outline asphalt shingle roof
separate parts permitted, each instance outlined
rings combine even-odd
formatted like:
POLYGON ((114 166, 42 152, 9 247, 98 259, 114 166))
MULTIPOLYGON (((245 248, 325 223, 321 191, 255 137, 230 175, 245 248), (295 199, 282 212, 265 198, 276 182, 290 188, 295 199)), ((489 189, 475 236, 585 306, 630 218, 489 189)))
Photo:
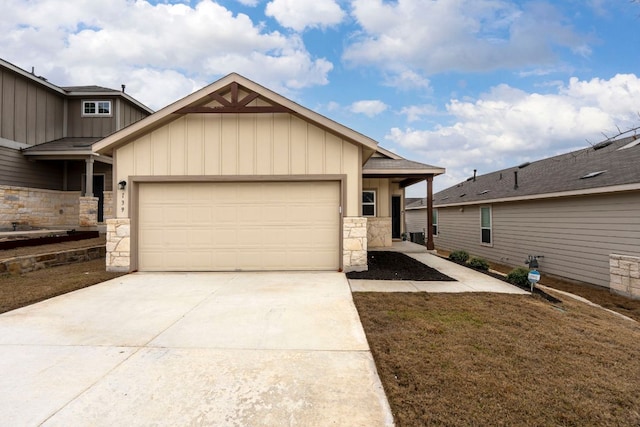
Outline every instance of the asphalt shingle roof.
POLYGON ((465 203, 479 201, 518 197, 607 187, 619 185, 640 183, 640 134, 613 141, 606 141, 587 148, 478 176, 474 179, 470 178, 456 185, 434 194, 434 206, 465 203), (515 184, 515 172, 517 172, 517 188, 515 184))
POLYGON ((62 89, 68 92, 98 93, 111 92, 120 92, 114 89, 93 85, 89 85, 87 86, 74 86, 62 87, 62 89))
POLYGON ((394 159, 382 157, 371 157, 365 164, 363 167, 363 174, 368 170, 396 170, 401 169, 410 170, 439 169, 439 167, 425 164, 405 159, 394 159))
POLYGON ((58 152, 62 153, 72 151, 76 152, 79 151, 86 151, 91 154, 92 150, 92 144, 103 138, 97 137, 78 137, 76 138, 64 138, 36 145, 22 150, 26 154, 36 154, 46 152, 58 152))

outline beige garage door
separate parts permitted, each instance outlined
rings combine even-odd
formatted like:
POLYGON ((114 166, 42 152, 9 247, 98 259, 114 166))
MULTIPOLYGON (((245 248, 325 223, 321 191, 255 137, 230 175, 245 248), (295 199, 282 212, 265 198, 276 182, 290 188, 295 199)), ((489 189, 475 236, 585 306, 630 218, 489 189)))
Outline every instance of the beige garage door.
POLYGON ((340 197, 339 182, 314 182, 190 183, 143 183, 139 185, 138 262, 140 271, 183 271, 336 270, 339 266, 339 203, 340 197))

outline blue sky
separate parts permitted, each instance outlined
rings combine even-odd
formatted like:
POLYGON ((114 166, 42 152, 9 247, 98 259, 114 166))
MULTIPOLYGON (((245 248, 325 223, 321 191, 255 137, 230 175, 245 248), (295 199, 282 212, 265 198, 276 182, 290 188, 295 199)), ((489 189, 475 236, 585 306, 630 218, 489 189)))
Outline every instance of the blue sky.
MULTIPOLYGON (((621 0, 508 1, 504 0, 234 0, 168 1, 0 0, 0 57, 44 77, 58 86, 95 84, 115 88, 126 83, 128 93, 156 110, 231 72, 237 72, 378 141, 384 147, 413 160, 445 167, 448 173, 435 179, 436 191, 468 178, 476 168, 480 174, 587 146, 623 131, 640 126, 640 3, 621 0)), ((424 196, 423 185, 408 189, 408 196, 424 196)))

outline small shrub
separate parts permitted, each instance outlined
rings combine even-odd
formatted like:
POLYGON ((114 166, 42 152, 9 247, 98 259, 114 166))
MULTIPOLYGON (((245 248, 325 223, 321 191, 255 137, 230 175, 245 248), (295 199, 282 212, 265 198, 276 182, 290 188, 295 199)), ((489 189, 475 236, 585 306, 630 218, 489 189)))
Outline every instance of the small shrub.
POLYGON ((474 257, 468 261, 469 266, 475 269, 485 271, 489 270, 489 264, 484 258, 474 257))
POLYGON ((525 287, 529 285, 528 277, 529 269, 522 267, 517 267, 509 272, 506 278, 508 282, 516 286, 525 287))
POLYGON ((469 255, 466 251, 462 250, 459 250, 451 252, 448 258, 453 261, 456 262, 460 263, 464 263, 469 259, 469 255))

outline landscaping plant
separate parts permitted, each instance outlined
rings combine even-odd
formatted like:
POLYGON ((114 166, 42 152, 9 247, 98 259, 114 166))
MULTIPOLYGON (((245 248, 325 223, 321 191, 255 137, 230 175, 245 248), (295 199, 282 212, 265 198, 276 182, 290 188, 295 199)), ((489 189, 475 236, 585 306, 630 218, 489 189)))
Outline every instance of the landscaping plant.
POLYGON ((487 271, 489 270, 489 263, 483 258, 477 257, 473 257, 469 260, 468 265, 471 267, 478 270, 487 271))
POLYGON ((457 250, 450 253, 448 258, 453 261, 459 263, 466 263, 469 258, 469 254, 465 251, 463 250, 457 250))
POLYGON ((529 272, 528 268, 521 267, 517 267, 509 272, 506 278, 508 282, 514 285, 521 287, 525 287, 529 286, 528 276, 529 272))

